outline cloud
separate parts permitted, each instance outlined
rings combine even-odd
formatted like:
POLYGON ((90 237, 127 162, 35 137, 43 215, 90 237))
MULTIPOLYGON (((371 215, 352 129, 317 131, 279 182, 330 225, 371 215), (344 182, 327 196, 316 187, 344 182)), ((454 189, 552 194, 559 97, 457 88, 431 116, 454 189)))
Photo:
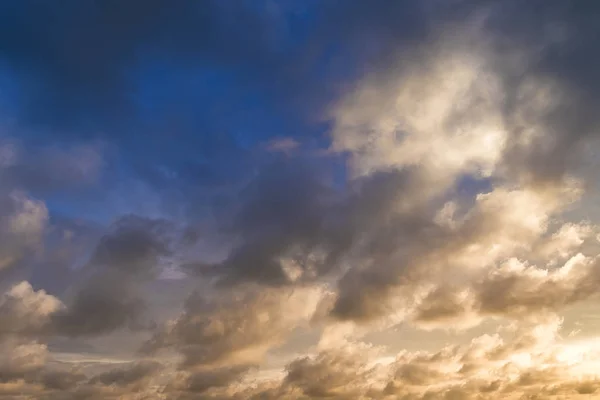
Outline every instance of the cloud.
MULTIPOLYGON (((233 221, 233 229, 224 233, 237 237, 237 243, 222 263, 191 265, 187 270, 220 276, 222 283, 256 282, 270 286, 284 286, 331 277, 339 277, 337 300, 331 309, 332 316, 343 319, 370 321, 412 308, 411 302, 442 279, 461 280, 477 279, 478 272, 512 256, 534 257, 527 252, 544 257, 555 257, 542 246, 552 218, 559 215, 581 197, 582 191, 577 181, 565 181, 546 188, 496 188, 487 193, 477 193, 467 198, 445 202, 446 198, 454 189, 435 190, 431 179, 416 167, 375 172, 355 179, 347 190, 342 192, 330 190, 314 179, 310 169, 297 168, 292 164, 287 168, 267 169, 245 188, 242 204, 233 221), (302 195, 289 196, 277 191, 292 176, 302 195)), ((460 288, 465 282, 455 282, 460 288)))
POLYGON ((298 143, 295 139, 291 138, 281 138, 279 139, 275 139, 270 141, 266 146, 266 150, 270 152, 280 152, 285 154, 289 154, 296 150, 300 147, 300 143, 298 143))
POLYGON ((0 207, 3 216, 0 219, 0 239, 2 243, 0 246, 0 271, 4 271, 17 265, 30 255, 41 247, 42 241, 42 236, 48 220, 48 211, 44 203, 38 200, 30 198, 25 194, 21 192, 16 191, 6 194, 2 194, 0 200, 0 207))
POLYGON ((448 167, 448 174, 459 168, 475 168, 487 173, 496 167, 503 173, 529 180, 554 180, 564 175, 577 159, 573 153, 580 153, 582 141, 595 135, 598 125, 591 111, 598 99, 593 90, 597 82, 579 60, 588 58, 595 61, 594 45, 590 39, 597 28, 585 14, 595 7, 590 4, 572 8, 559 2, 543 4, 543 16, 538 18, 538 9, 533 5, 522 6, 519 2, 508 1, 500 3, 486 2, 458 2, 458 9, 469 10, 471 15, 435 24, 427 37, 412 47, 397 47, 386 64, 358 84, 354 93, 344 98, 334 115, 337 123, 334 132, 334 148, 359 153, 361 168, 371 168, 370 163, 388 164, 435 161, 438 170, 448 167), (453 149, 459 149, 460 157, 455 159, 453 149), (423 153, 423 144, 431 144, 423 153), (593 84, 583 84, 584 78, 593 84))
POLYGON ((597 228, 593 201, 598 127, 597 5, 554 1, 373 1, 368 3, 272 2, 238 5, 185 2, 170 7, 153 0, 116 8, 108 3, 67 1, 59 6, 0 6, 0 78, 12 106, 0 123, 18 140, 0 140, 0 285, 5 292, 0 299, 0 398, 81 399, 374 399, 496 399, 588 396, 597 392, 600 354, 592 340, 579 345, 561 337, 562 311, 596 300, 599 282, 597 228), (121 215, 109 206, 91 206, 116 193, 119 202, 132 203, 137 215, 121 215), (414 330, 426 351, 391 349, 412 345, 402 333, 414 330), (98 226, 83 229, 75 218, 97 219, 98 226), (428 342, 442 339, 457 343, 441 348, 428 342), (36 26, 36 40, 22 28, 36 26))
POLYGON ((121 218, 112 225, 111 231, 101 238, 90 261, 93 266, 112 269, 133 275, 142 275, 146 272, 153 272, 159 265, 160 257, 165 257, 169 255, 169 225, 167 221, 149 219, 132 215, 121 218))
POLYGON ((128 283, 119 282, 119 275, 111 275, 97 278, 78 288, 78 291, 69 303, 68 307, 53 316, 52 321, 56 332, 61 335, 74 336, 99 335, 109 333, 130 323, 132 324, 143 309, 142 301, 133 294, 128 283))
POLYGON ((77 370, 69 370, 65 371, 57 370, 48 370, 43 373, 40 378, 41 383, 46 389, 51 391, 55 390, 63 393, 73 389, 80 383, 86 380, 86 376, 77 370))
MULTIPOLYGON (((120 106, 125 110, 131 109, 131 104, 123 93, 127 82, 128 69, 134 67, 137 61, 135 54, 144 49, 171 57, 210 62, 227 65, 252 54, 251 46, 258 54, 263 53, 261 44, 255 40, 247 40, 236 30, 225 30, 230 24, 223 19, 224 7, 211 3, 201 6, 187 1, 174 8, 166 8, 158 0, 143 6, 136 4, 117 10, 112 6, 70 2, 58 8, 39 6, 34 13, 21 14, 25 8, 17 7, 4 8, 3 32, 15 34, 20 40, 4 41, 3 55, 11 69, 22 71, 16 75, 24 79, 30 79, 29 92, 35 101, 27 106, 27 117, 35 121, 67 122, 67 109, 91 112, 107 117, 120 106), (32 41, 23 33, 19 25, 11 22, 24 17, 30 23, 36 25, 46 38, 43 42, 32 41), (56 61, 41 68, 39 63, 50 53, 56 61), (53 115, 43 110, 54 100, 53 115), (210 38, 217 34, 224 41, 219 44, 210 38), (165 11, 170 17, 165 20, 165 11), (48 89, 46 93, 41 92, 44 88, 48 89), (174 46, 168 44, 180 43, 174 46)), ((261 18, 248 10, 236 9, 234 19, 240 24, 263 31, 259 23, 261 18)))
POLYGON ((596 297, 598 282, 598 264, 596 258, 587 258, 581 254, 574 256, 562 266, 551 271, 526 264, 516 259, 510 259, 494 270, 488 271, 481 277, 475 280, 468 286, 451 286, 442 284, 429 292, 416 306, 413 312, 413 320, 424 327, 450 327, 455 328, 474 326, 487 316, 521 318, 558 311, 572 304, 596 297))
MULTIPOLYGON (((412 193, 415 204, 436 206, 436 201, 454 192, 465 176, 490 180, 496 187, 491 193, 477 194, 473 208, 467 211, 462 220, 445 216, 447 230, 434 226, 428 229, 428 236, 412 243, 396 233, 394 250, 367 253, 366 265, 352 268, 340 282, 340 295, 333 312, 344 318, 367 320, 410 305, 398 304, 388 307, 381 297, 393 298, 400 281, 436 280, 440 265, 471 268, 488 266, 504 257, 526 251, 538 237, 543 235, 552 216, 561 214, 571 202, 557 203, 559 191, 576 200, 578 191, 570 182, 577 162, 587 162, 572 156, 577 149, 576 143, 593 134, 593 124, 583 126, 564 113, 579 99, 572 92, 576 83, 550 72, 542 75, 529 60, 538 55, 527 42, 515 47, 512 63, 498 61, 498 44, 503 39, 516 44, 518 40, 511 32, 501 31, 507 36, 499 36, 497 15, 513 9, 510 1, 508 6, 498 5, 482 13, 474 12, 470 20, 472 24, 439 24, 440 37, 398 51, 398 58, 376 73, 368 75, 334 108, 333 150, 348 153, 355 176, 369 176, 391 169, 414 172, 412 178, 421 190, 412 193), (410 251, 417 243, 428 243, 428 249, 410 251)), ((545 51, 552 46, 560 47, 579 34, 574 26, 562 43, 536 43, 541 49, 541 63, 550 62, 545 51)), ((407 204, 406 212, 414 215, 424 209, 412 208, 399 197, 394 212, 403 204, 407 204)), ((548 7, 548 18, 541 25, 561 19, 555 9, 548 7)), ((424 229, 433 219, 425 212, 421 222, 424 229)), ((467 204, 452 202, 448 206, 461 208, 467 204)), ((413 237, 418 237, 419 228, 413 227, 413 237)), ((399 217, 398 226, 407 225, 399 217)), ((403 292, 400 296, 418 296, 403 292)), ((539 34, 536 39, 547 38, 539 34)))
MULTIPOLYGON (((364 191, 355 196, 345 193, 330 208, 313 202, 322 194, 303 187, 295 189, 296 193, 313 193, 307 198, 294 196, 292 201, 275 197, 277 190, 292 180, 306 182, 282 171, 267 186, 260 176, 255 187, 265 195, 251 198, 245 215, 261 216, 256 226, 249 217, 243 217, 254 235, 236 247, 226 261, 214 269, 247 274, 245 279, 271 284, 290 284, 290 279, 280 258, 292 249, 300 249, 298 258, 324 260, 327 272, 341 260, 351 266, 339 283, 340 293, 332 314, 345 319, 369 320, 386 314, 396 307, 386 303, 401 286, 431 280, 443 266, 478 268, 491 265, 505 257, 527 251, 539 237, 545 234, 550 218, 561 214, 581 193, 563 169, 552 172, 557 158, 566 159, 571 147, 554 147, 554 140, 561 140, 563 133, 548 129, 549 116, 560 115, 566 105, 563 101, 572 89, 572 83, 557 76, 536 76, 528 66, 530 43, 514 48, 514 65, 497 62, 497 45, 501 39, 491 27, 497 18, 491 13, 474 13, 473 24, 465 28, 440 24, 444 34, 457 27, 455 35, 446 34, 439 40, 425 40, 421 46, 409 47, 398 52, 400 58, 358 84, 358 89, 346 96, 334 112, 333 149, 349 153, 358 176, 367 176, 353 181, 364 184, 364 191), (465 175, 490 180, 499 186, 489 193, 477 195, 470 211, 467 204, 459 204, 465 214, 462 218, 450 218, 448 226, 439 226, 434 217, 443 198, 453 193, 465 175), (276 200, 282 211, 273 220, 254 205, 276 200), (523 71, 526 77, 512 83, 508 79, 523 71), (537 141, 537 136, 547 138, 548 152, 537 141), (292 215, 303 218, 284 225, 292 215), (274 234, 255 235, 263 229, 274 234), (548 186, 535 186, 543 181, 552 183, 548 186), (561 149, 566 154, 550 154, 561 149), (546 100, 552 93, 554 101, 546 100)), ((301 275, 314 263, 295 263, 301 275)), ((500 15, 513 6, 500 7, 500 15)))
MULTIPOLYGON (((342 41, 345 51, 366 50, 365 39, 369 34, 391 38, 394 33, 409 33, 420 28, 426 17, 419 8, 406 1, 392 7, 381 2, 374 7, 317 6, 312 3, 302 4, 261 2, 252 6, 239 5, 229 6, 213 1, 200 5, 187 1, 167 9, 162 2, 154 0, 143 5, 137 3, 117 8, 104 4, 69 2, 57 7, 36 6, 34 12, 25 12, 28 6, 2 7, 3 34, 16 39, 2 41, 3 69, 12 79, 21 100, 17 105, 19 121, 35 126, 49 126, 61 128, 69 134, 75 128, 80 128, 79 135, 89 134, 99 126, 126 134, 123 122, 143 111, 147 99, 143 95, 157 85, 140 84, 140 77, 154 70, 165 73, 172 84, 183 71, 202 69, 214 70, 234 78, 244 90, 259 87, 266 98, 273 98, 278 106, 291 114, 312 115, 334 92, 332 81, 339 75, 317 68, 333 41, 342 41), (41 42, 29 38, 17 21, 36 26, 45 40, 41 42), (295 18, 307 11, 317 16, 311 29, 295 18), (411 24, 398 25, 394 15, 411 24), (360 30, 350 29, 353 24, 360 24, 360 30), (55 62, 45 63, 50 54, 55 62), (297 36, 304 37, 299 43, 297 36)), ((196 95, 187 97, 175 96, 187 107, 179 107, 171 112, 182 121, 191 121, 198 110, 194 103, 196 95)), ((219 108, 208 107, 204 115, 219 114, 219 108)), ((230 106, 232 101, 230 96, 223 104, 230 106)), ((167 109, 173 106, 159 101, 167 109)), ((178 91, 189 89, 189 83, 178 91)), ((233 93, 241 93, 237 86, 233 93)))
POLYGON ((34 342, 21 342, 17 339, 11 339, 2 341, 2 357, 0 360, 0 380, 4 382, 21 379, 40 370, 45 365, 48 354, 46 345, 41 344, 34 342))
POLYGON ((521 325, 518 330, 504 329, 493 335, 486 334, 475 338, 468 344, 443 347, 438 351, 402 351, 392 360, 377 359, 377 352, 357 342, 326 350, 315 356, 299 358, 288 365, 285 376, 241 392, 241 397, 260 399, 282 398, 291 399, 313 398, 408 399, 464 398, 469 399, 504 399, 541 393, 547 396, 560 394, 595 393, 598 382, 591 376, 569 377, 559 372, 568 362, 562 355, 568 345, 561 343, 558 331, 562 322, 560 318, 552 316, 521 325))
POLYGON ((240 366, 204 369, 199 370, 189 373, 184 373, 173 381, 168 391, 179 393, 184 399, 186 395, 195 396, 200 396, 205 395, 209 398, 211 398, 210 392, 217 392, 234 386, 240 383, 244 375, 248 373, 252 368, 251 366, 241 365, 240 366))
POLYGON ((125 368, 114 369, 94 376, 89 381, 92 385, 95 384, 123 386, 127 386, 137 384, 148 376, 154 373, 159 369, 161 365, 155 362, 139 362, 125 368))
POLYGON ((392 166, 399 167, 418 165, 424 172, 436 176, 438 189, 443 190, 459 174, 473 174, 489 176, 501 160, 505 143, 507 139, 500 107, 502 85, 488 69, 485 54, 477 54, 472 38, 467 34, 457 33, 443 37, 448 43, 432 43, 427 47, 409 52, 410 57, 400 52, 398 62, 388 66, 389 70, 368 76, 357 84, 357 88, 343 98, 333 113, 335 124, 332 133, 332 145, 334 150, 349 153, 356 174, 363 174, 392 166), (470 54, 462 46, 470 48, 470 54), (453 41, 462 41, 460 46, 453 41))
POLYGON ((269 349, 281 343, 296 327, 307 324, 316 307, 321 295, 320 288, 273 289, 262 289, 249 287, 236 292, 230 292, 214 298, 208 298, 199 293, 195 293, 187 299, 185 308, 181 315, 168 323, 153 336, 143 347, 143 351, 151 353, 164 348, 173 348, 183 355, 182 368, 190 368, 197 366, 243 365, 260 362, 269 349))
MULTIPOLYGON (((60 368, 44 362, 48 354, 33 351, 34 345, 16 347, 11 354, 10 375, 3 374, 7 379, 2 381, 4 386, 1 394, 21 394, 25 393, 41 399, 79 399, 88 398, 99 399, 134 398, 145 395, 161 395, 153 386, 152 380, 160 369, 160 364, 153 362, 139 362, 117 368, 113 367, 102 373, 92 374, 84 368, 60 368)), ((44 346, 40 347, 45 350, 44 346)))
MULTIPOLYGON (((550 216, 557 213, 577 190, 568 186, 544 193, 530 190, 508 190, 500 188, 486 194, 476 195, 474 203, 461 218, 440 223, 437 215, 445 206, 437 210, 424 208, 422 201, 405 210, 390 211, 389 224, 373 235, 373 242, 377 247, 367 248, 363 256, 365 265, 358 264, 344 275, 339 283, 339 296, 332 312, 343 319, 372 320, 390 313, 391 308, 399 311, 411 307, 409 298, 418 299, 420 293, 427 290, 427 286, 444 279, 460 285, 477 275, 477 271, 490 267, 507 257, 529 251, 541 235, 545 233, 550 216), (563 193, 567 195, 558 200, 556 193, 563 193), (388 304, 396 299, 402 303, 388 304), (460 276, 453 271, 461 271, 460 276)), ((391 198, 389 208, 401 201, 404 193, 399 191, 396 199, 391 198)))
POLYGON ((291 392, 298 391, 300 395, 304 395, 313 398, 356 398, 367 391, 368 383, 375 371, 366 361, 374 350, 349 343, 343 347, 325 350, 314 357, 309 356, 295 360, 286 367, 286 375, 282 385, 285 391, 291 392))
POLYGON ((317 252, 320 246, 327 245, 321 242, 325 234, 324 217, 327 188, 318 175, 314 174, 313 169, 303 162, 295 163, 275 163, 264 170, 243 189, 241 206, 233 210, 234 216, 229 228, 224 232, 237 239, 233 249, 224 261, 199 269, 209 271, 218 275, 225 275, 225 281, 234 282, 257 281, 265 284, 280 286, 294 281, 285 271, 285 259, 298 260, 298 268, 310 277, 311 262, 307 259, 312 251, 317 252))
MULTIPOLYGON (((77 189, 85 189, 90 190, 100 179, 106 167, 107 146, 100 142, 90 142, 86 141, 62 146, 45 144, 30 143, 26 140, 18 140, 7 137, 0 146, 4 162, 0 163, 0 180, 5 188, 15 190, 24 190, 39 196, 66 191, 77 193, 77 189)), ((13 137, 18 137, 18 133, 14 133, 13 137)))
POLYGON ((79 282, 74 283, 72 299, 67 302, 67 307, 54 315, 52 321, 56 334, 71 336, 91 336, 109 333, 128 324, 134 328, 139 321, 139 317, 144 308, 144 303, 137 292, 139 284, 158 275, 161 258, 169 255, 169 228, 165 221, 148 219, 135 216, 125 216, 114 223, 109 232, 100 239, 84 272, 88 274, 79 282))
POLYGON ((0 300, 0 337, 10 336, 25 337, 43 334, 48 327, 52 315, 61 310, 63 306, 62 302, 54 296, 48 294, 43 290, 35 291, 29 283, 24 281, 12 286, 7 292, 3 294, 0 300))

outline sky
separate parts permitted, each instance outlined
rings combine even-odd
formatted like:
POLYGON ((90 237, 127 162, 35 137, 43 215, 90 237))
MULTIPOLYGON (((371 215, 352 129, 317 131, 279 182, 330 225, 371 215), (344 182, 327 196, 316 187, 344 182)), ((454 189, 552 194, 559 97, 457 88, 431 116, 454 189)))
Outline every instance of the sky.
POLYGON ((593 0, 235 0, 130 0, 8 0, 0 2, 0 400, 469 400, 600 399, 600 196, 597 179, 600 168, 600 3, 593 0))

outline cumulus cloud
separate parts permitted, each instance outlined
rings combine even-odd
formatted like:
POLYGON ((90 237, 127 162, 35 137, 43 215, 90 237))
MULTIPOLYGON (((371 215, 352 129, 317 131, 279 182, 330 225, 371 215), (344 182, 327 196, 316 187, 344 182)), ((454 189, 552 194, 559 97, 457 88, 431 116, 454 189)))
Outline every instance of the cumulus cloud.
MULTIPOLYGON (((369 352, 363 345, 355 343, 350 347, 329 350, 313 358, 301 358, 292 362, 286 369, 286 374, 275 387, 264 384, 261 393, 254 393, 255 398, 278 398, 301 399, 307 396, 311 398, 331 398, 390 399, 394 398, 419 399, 452 398, 504 399, 541 393, 547 396, 559 394, 570 395, 581 393, 591 394, 597 390, 597 382, 593 376, 566 376, 558 371, 572 361, 564 357, 568 347, 560 342, 558 331, 562 322, 560 318, 550 316, 530 323, 526 323, 517 330, 505 330, 500 333, 476 337, 470 343, 460 346, 449 346, 434 352, 417 352, 403 351, 392 360, 372 358, 378 353, 369 352)), ((247 394, 253 391, 248 389, 247 394)))
POLYGON ((574 256, 559 268, 549 270, 530 265, 513 258, 476 279, 468 286, 451 286, 442 284, 433 289, 418 303, 413 312, 413 320, 424 327, 440 327, 445 326, 455 328, 468 327, 478 323, 486 316, 523 318, 531 315, 542 314, 565 308, 567 306, 596 296, 598 283, 598 266, 596 258, 587 258, 581 254, 574 256))
POLYGON ((20 337, 25 336, 33 336, 41 334, 48 328, 48 324, 53 314, 62 309, 63 305, 60 300, 42 290, 35 291, 29 283, 24 281, 15 285, 2 295, 0 302, 0 337, 16 335, 20 337))
POLYGON ((458 174, 473 173, 488 177, 501 159, 506 139, 506 133, 502 124, 500 82, 488 71, 487 60, 483 54, 469 53, 461 47, 473 49, 472 36, 448 35, 452 43, 434 43, 422 50, 415 50, 408 61, 402 57, 395 66, 360 83, 355 92, 344 98, 334 113, 336 124, 333 133, 333 149, 350 153, 357 175, 391 166, 402 167, 412 165, 418 165, 438 180, 438 190, 442 190, 458 174), (460 47, 453 41, 461 41, 460 47))

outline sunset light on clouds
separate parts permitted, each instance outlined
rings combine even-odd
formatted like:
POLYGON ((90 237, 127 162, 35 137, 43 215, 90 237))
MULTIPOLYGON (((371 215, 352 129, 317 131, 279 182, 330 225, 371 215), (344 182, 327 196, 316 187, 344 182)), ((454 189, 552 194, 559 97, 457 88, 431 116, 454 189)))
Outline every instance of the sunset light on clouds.
POLYGON ((600 3, 590 0, 291 0, 221 1, 7 0, 0 3, 0 400, 155 400, 467 400, 600 399, 600 194, 598 187, 600 136, 600 3))

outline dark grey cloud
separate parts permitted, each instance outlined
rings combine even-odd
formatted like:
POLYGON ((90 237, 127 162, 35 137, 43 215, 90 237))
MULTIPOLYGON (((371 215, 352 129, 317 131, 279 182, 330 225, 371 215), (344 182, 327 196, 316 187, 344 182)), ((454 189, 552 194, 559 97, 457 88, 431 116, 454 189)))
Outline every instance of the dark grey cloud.
POLYGON ((133 215, 121 217, 111 228, 111 232, 101 238, 90 261, 94 267, 112 269, 132 275, 142 276, 146 273, 156 272, 161 257, 165 257, 170 254, 169 243, 173 238, 168 236, 172 228, 167 221, 147 219, 133 215))
POLYGON ((265 27, 261 22, 262 17, 247 7, 225 7, 214 1, 201 4, 185 0, 174 7, 162 1, 132 2, 126 5, 91 1, 69 1, 55 7, 36 0, 25 3, 3 5, 3 40, 0 46, 4 59, 30 85, 23 85, 29 117, 36 121, 71 123, 74 118, 69 116, 75 109, 84 114, 92 111, 112 121, 119 109, 131 112, 131 98, 135 95, 129 86, 128 69, 134 68, 140 53, 153 53, 158 57, 183 58, 183 62, 215 62, 219 65, 234 65, 237 61, 255 58, 254 54, 265 53, 258 39, 266 36, 265 27), (56 102, 52 110, 46 109, 50 102, 56 102), (251 40, 245 32, 253 32, 251 40), (235 26, 246 29, 230 29, 235 26))
POLYGON ((525 4, 515 1, 503 2, 482 2, 488 13, 483 32, 493 40, 492 55, 497 71, 503 78, 503 89, 505 93, 504 114, 512 135, 507 151, 507 169, 529 180, 546 182, 562 178, 579 160, 579 156, 589 140, 598 137, 599 122, 595 112, 599 103, 598 92, 600 81, 595 72, 600 61, 593 38, 598 36, 598 5, 590 0, 571 4, 559 1, 532 1, 525 4), (551 102, 540 110, 532 106, 534 93, 528 93, 527 88, 533 80, 556 85, 547 95, 552 97, 551 102), (519 143, 527 128, 528 123, 538 124, 544 135, 535 138, 533 143, 525 146, 519 143), (521 62, 510 65, 518 57, 522 57, 521 62))
POLYGON ((116 368, 103 373, 101 373, 90 378, 89 383, 96 384, 124 386, 132 385, 138 383, 145 378, 157 372, 161 368, 161 364, 156 362, 146 362, 140 361, 126 367, 116 368))
MULTIPOLYGON (((294 161, 280 162, 266 168, 242 190, 238 198, 242 202, 233 208, 233 219, 224 230, 225 235, 234 241, 234 247, 224 261, 213 265, 190 266, 189 270, 224 276, 224 283, 235 283, 253 281, 276 286, 293 283, 285 272, 282 259, 286 257, 298 259, 301 264, 309 253, 325 244, 327 202, 331 190, 317 172, 303 163, 294 161)), ((308 265, 302 267, 308 269, 308 265)))
POLYGON ((52 316, 55 333, 70 336, 91 336, 109 333, 117 329, 128 325, 133 326, 138 316, 143 310, 143 301, 133 294, 131 284, 121 282, 122 277, 118 275, 107 275, 97 277, 78 288, 67 309, 52 316))
POLYGON ((225 388, 238 381, 253 368, 252 366, 242 366, 218 368, 203 371, 193 372, 187 377, 185 378, 183 383, 178 384, 180 390, 182 390, 193 393, 202 394, 207 392, 215 388, 225 388))
POLYGON ((68 307, 53 315, 52 319, 54 332, 69 336, 90 336, 109 333, 121 327, 128 326, 133 329, 144 326, 139 318, 144 310, 144 302, 137 290, 139 285, 148 280, 155 278, 160 271, 160 259, 170 254, 169 248, 173 231, 164 220, 155 220, 133 216, 125 216, 114 223, 109 232, 100 239, 91 257, 89 264, 81 271, 81 281, 76 281, 71 289, 73 298, 66 300, 68 307))
MULTIPOLYGON (((8 71, 16 76, 24 119, 39 126, 86 127, 79 135, 95 128, 94 124, 112 128, 132 122, 137 111, 135 102, 145 95, 137 83, 138 76, 145 72, 140 67, 145 63, 167 66, 169 81, 175 86, 178 80, 168 71, 184 71, 213 68, 231 75, 243 94, 259 90, 274 103, 274 107, 293 117, 321 114, 322 109, 339 90, 337 84, 362 72, 362 67, 383 64, 397 48, 412 42, 420 42, 429 35, 433 16, 441 19, 456 18, 462 14, 437 2, 417 2, 404 0, 395 2, 376 1, 368 5, 340 1, 326 2, 261 2, 231 5, 216 1, 197 2, 185 0, 173 5, 160 0, 133 1, 124 6, 115 2, 67 1, 52 7, 41 1, 29 0, 16 4, 4 5, 2 9, 0 53, 8 71)), ((179 96, 178 102, 186 111, 171 110, 177 121, 190 122, 199 109, 179 96)), ((213 107, 210 112, 217 115, 220 110, 213 107)), ((230 98, 225 104, 226 109, 232 102, 230 98)), ((203 87, 210 92, 210 84, 203 87)))
POLYGON ((80 383, 87 379, 86 375, 76 370, 72 371, 72 370, 65 371, 61 370, 49 370, 43 372, 38 380, 49 390, 55 390, 63 393, 73 389, 80 383))
POLYGON ((89 259, 91 251, 106 232, 106 227, 101 224, 84 219, 66 217, 49 212, 49 218, 43 239, 43 257, 38 257, 29 263, 20 265, 18 277, 27 280, 34 287, 40 287, 60 298, 70 288, 74 281, 80 279, 81 266, 85 265, 89 259))
MULTIPOLYGON (((234 244, 224 261, 214 264, 200 263, 187 265, 186 270, 204 275, 220 277, 221 283, 228 286, 248 282, 252 282, 276 287, 314 281, 339 272, 343 262, 352 256, 365 262, 376 262, 375 257, 393 251, 402 240, 416 244, 423 240, 419 233, 426 235, 436 228, 431 219, 433 208, 419 203, 427 182, 414 170, 404 171, 393 169, 355 180, 340 188, 326 173, 307 166, 303 160, 288 159, 269 166, 258 174, 236 197, 238 201, 232 209, 233 216, 221 233, 234 244), (395 204, 403 201, 410 205, 412 211, 399 215, 394 214, 395 204), (300 276, 291 276, 289 270, 290 264, 300 270, 300 276)), ((389 282, 390 275, 380 280, 389 282)))

